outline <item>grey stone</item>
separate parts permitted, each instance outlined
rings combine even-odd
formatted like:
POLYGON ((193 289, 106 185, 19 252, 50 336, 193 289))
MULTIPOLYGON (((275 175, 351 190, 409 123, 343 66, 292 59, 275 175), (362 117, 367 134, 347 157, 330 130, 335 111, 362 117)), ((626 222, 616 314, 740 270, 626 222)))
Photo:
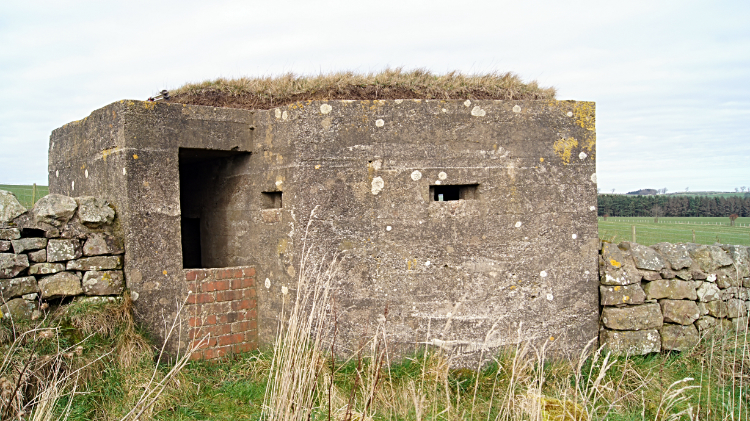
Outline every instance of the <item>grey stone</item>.
POLYGON ((82 284, 85 295, 118 295, 122 293, 124 289, 124 281, 122 271, 89 271, 84 274, 82 284))
POLYGON ((81 244, 79 240, 75 239, 51 239, 47 247, 47 260, 50 262, 58 262, 72 260, 76 259, 82 256, 81 244))
POLYGON ((688 281, 693 280, 693 272, 688 269, 681 269, 683 270, 676 271, 674 272, 676 277, 688 281))
POLYGON ((661 337, 658 330, 654 329, 638 331, 619 331, 603 329, 600 332, 600 345, 604 347, 614 354, 621 355, 643 355, 655 352, 660 352, 661 348, 661 337))
POLYGON ((13 221, 17 217, 26 212, 26 209, 22 206, 13 193, 4 190, 0 190, 0 223, 5 223, 13 221))
POLYGON ((728 253, 734 264, 734 267, 739 277, 742 278, 750 276, 750 254, 747 247, 736 245, 721 245, 722 249, 728 253))
POLYGON ((88 226, 98 226, 111 224, 115 216, 115 212, 109 205, 108 201, 95 197, 88 196, 76 198, 78 205, 78 219, 84 224, 88 226))
POLYGON ((83 247, 83 255, 88 256, 93 256, 111 254, 120 254, 124 253, 123 241, 119 238, 105 233, 94 233, 89 236, 83 247))
POLYGON ((707 280, 707 276, 704 272, 695 270, 697 271, 691 271, 692 277, 693 279, 698 280, 707 280))
POLYGON ((0 229, 0 240, 12 240, 21 238, 21 234, 19 229, 17 228, 2 228, 4 229, 0 229))
POLYGON ((2 318, 6 319, 10 319, 14 321, 31 320, 37 305, 33 302, 25 300, 21 298, 16 298, 7 302, 0 307, 0 311, 2 314, 2 318))
POLYGON ((97 305, 100 304, 117 303, 122 302, 122 297, 118 296, 117 297, 113 296, 86 296, 78 298, 78 302, 83 303, 93 304, 97 305))
POLYGON ((61 272, 65 270, 65 265, 61 263, 37 263, 39 264, 34 264, 29 267, 29 275, 46 275, 61 272))
POLYGON ((27 294, 38 292, 38 288, 36 280, 33 276, 29 276, 25 277, 8 279, 0 279, 0 292, 2 295, 3 300, 8 301, 7 300, 27 294))
POLYGON ((747 315, 747 310, 745 306, 745 302, 742 300, 733 298, 726 301, 727 307, 727 317, 731 318, 746 317, 747 315))
POLYGON ((709 314, 708 309, 706 306, 705 302, 698 302, 697 305, 701 316, 704 316, 709 314))
POLYGON ((726 301, 733 298, 739 298, 739 289, 736 287, 730 287, 720 290, 720 299, 726 301))
POLYGON ((42 278, 38 283, 42 298, 43 299, 58 298, 68 296, 75 296, 83 294, 80 278, 73 273, 69 272, 60 272, 53 275, 42 278))
POLYGON ((613 244, 605 242, 602 246, 602 254, 603 270, 600 270, 600 282, 604 285, 628 285, 640 282, 641 276, 636 268, 631 256, 613 244))
POLYGON ((29 301, 36 301, 39 295, 38 293, 30 293, 22 296, 23 299, 29 301))
POLYGON ((655 281, 663 278, 659 272, 644 270, 639 271, 639 272, 642 277, 643 280, 648 281, 655 281))
POLYGON ((748 277, 742 279, 742 286, 746 288, 750 288, 750 278, 746 278, 748 277))
POLYGON ((712 272, 721 267, 728 266, 733 263, 730 257, 721 247, 713 245, 709 246, 704 245, 688 244, 688 250, 691 257, 699 266, 703 272, 712 272))
POLYGON ((717 319, 717 328, 718 328, 723 331, 728 331, 732 329, 734 324, 731 319, 723 318, 721 319, 717 319))
POLYGON ((696 291, 692 282, 673 279, 664 279, 646 283, 644 286, 644 291, 648 299, 659 299, 666 298, 678 300, 684 299, 693 300, 697 299, 696 291))
POLYGON ((635 243, 629 242, 623 242, 618 246, 622 249, 629 251, 635 263, 635 266, 640 269, 644 269, 654 271, 659 271, 666 266, 663 258, 652 248, 635 243))
POLYGON ((745 333, 748 329, 748 318, 746 317, 739 317, 737 318, 733 318, 731 319, 732 327, 735 331, 737 331, 741 333, 745 333))
POLYGON ((86 257, 76 260, 72 260, 67 262, 66 270, 72 270, 88 271, 93 270, 107 270, 122 269, 122 260, 121 256, 95 256, 93 257, 86 257))
POLYGON ((700 339, 699 333, 696 327, 692 324, 687 325, 671 324, 665 324, 661 327, 660 331, 662 343, 661 344, 662 350, 668 350, 685 351, 691 349, 697 345, 700 339))
POLYGON ((720 300, 716 300, 718 301, 714 301, 703 303, 708 313, 707 314, 713 317, 718 318, 723 318, 727 317, 727 306, 725 302, 720 300))
POLYGON ((32 212, 36 221, 46 223, 58 227, 62 226, 70 220, 73 216, 77 207, 76 201, 70 197, 57 194, 50 194, 38 200, 32 209, 32 212))
POLYGON ((47 245, 48 240, 45 238, 35 238, 23 238, 15 240, 12 240, 13 250, 14 248, 14 253, 19 254, 29 250, 37 250, 45 248, 47 245))
POLYGON ((713 317, 706 315, 702 315, 697 321, 696 319, 695 325, 699 331, 707 330, 717 325, 717 319, 713 317))
POLYGON ((645 330, 660 327, 663 322, 662 314, 659 304, 645 304, 641 305, 622 307, 603 307, 601 317, 602 322, 607 328, 615 330, 645 330))
POLYGON ((28 257, 24 254, 19 255, 8 253, 0 253, 0 278, 12 278, 19 274, 20 272, 29 267, 28 257))
POLYGON ((684 325, 692 325, 700 316, 700 312, 697 305, 694 301, 682 300, 675 300, 665 299, 660 301, 661 308, 664 322, 673 323, 684 325))
POLYGON ((651 247, 659 252, 669 263, 672 270, 678 271, 685 268, 689 268, 692 263, 686 244, 682 243, 678 243, 674 244, 670 243, 657 243, 651 247))
POLYGON ((643 290, 639 284, 631 284, 633 285, 617 286, 600 286, 600 305, 610 306, 624 304, 642 304, 646 298, 643 290))
POLYGON ((723 289, 733 287, 737 287, 741 286, 742 282, 741 278, 738 278, 733 268, 729 268, 728 270, 721 269, 717 269, 715 273, 716 277, 716 282, 719 288, 723 289))
POLYGON ((0 252, 7 252, 11 250, 11 241, 4 240, 0 240, 0 252))
POLYGON ((672 271, 666 268, 664 268, 659 272, 661 276, 661 278, 666 279, 674 279, 676 276, 676 274, 672 271))
POLYGON ((39 263, 46 262, 47 258, 46 249, 41 249, 43 250, 39 250, 27 253, 28 255, 29 261, 35 263, 39 263))
POLYGON ((720 291, 716 284, 707 282, 701 282, 701 285, 697 288, 696 292, 698 300, 702 302, 714 301, 720 299, 720 291))

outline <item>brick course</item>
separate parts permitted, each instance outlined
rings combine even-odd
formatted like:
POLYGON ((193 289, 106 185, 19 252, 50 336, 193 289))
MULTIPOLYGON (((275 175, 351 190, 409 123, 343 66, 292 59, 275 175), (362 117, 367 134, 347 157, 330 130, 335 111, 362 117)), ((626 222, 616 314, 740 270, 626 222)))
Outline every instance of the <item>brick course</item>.
POLYGON ((205 337, 209 338, 190 358, 195 359, 210 359, 223 357, 228 353, 238 353, 257 349, 257 322, 255 280, 255 269, 251 267, 234 267, 230 268, 198 269, 184 269, 185 281, 189 284, 191 292, 186 309, 188 315, 189 337, 196 347, 201 339, 205 337))

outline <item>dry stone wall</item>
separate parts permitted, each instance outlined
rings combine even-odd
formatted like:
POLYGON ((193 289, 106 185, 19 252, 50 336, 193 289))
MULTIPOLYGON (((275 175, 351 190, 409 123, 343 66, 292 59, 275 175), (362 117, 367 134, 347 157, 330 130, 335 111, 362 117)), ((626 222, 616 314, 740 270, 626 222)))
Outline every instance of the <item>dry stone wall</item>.
POLYGON ((703 245, 688 243, 659 243, 649 247, 629 242, 617 244, 603 242, 600 249, 599 261, 601 314, 600 323, 600 344, 614 352, 624 354, 641 354, 672 350, 683 351, 695 345, 703 332, 714 329, 747 329, 750 304, 750 258, 747 247, 728 245, 703 245))
POLYGON ((114 300, 123 293, 125 282, 122 269, 124 249, 122 239, 113 234, 114 211, 106 201, 92 197, 71 197, 53 194, 41 198, 31 210, 27 211, 10 192, 0 190, 0 318, 9 318, 15 321, 38 319, 49 305, 48 301, 69 297, 98 301, 114 300))

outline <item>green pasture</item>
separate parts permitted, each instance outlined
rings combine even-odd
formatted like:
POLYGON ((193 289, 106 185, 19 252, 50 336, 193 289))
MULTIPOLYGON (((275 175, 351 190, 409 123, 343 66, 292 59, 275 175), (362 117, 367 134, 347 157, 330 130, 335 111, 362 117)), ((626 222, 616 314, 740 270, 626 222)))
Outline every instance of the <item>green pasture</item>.
POLYGON ((32 207, 35 202, 40 198, 48 194, 49 190, 48 186, 34 185, 8 185, 0 184, 0 190, 4 190, 12 192, 18 199, 21 204, 28 209, 32 207))
POLYGON ((635 227, 635 241, 640 244, 649 245, 661 242, 695 242, 701 244, 712 244, 716 243, 741 245, 750 246, 750 217, 742 217, 737 219, 734 226, 730 226, 730 220, 726 217, 660 217, 656 224, 654 218, 640 217, 609 217, 606 222, 601 216, 598 220, 599 238, 612 242, 633 241, 633 227, 635 227))

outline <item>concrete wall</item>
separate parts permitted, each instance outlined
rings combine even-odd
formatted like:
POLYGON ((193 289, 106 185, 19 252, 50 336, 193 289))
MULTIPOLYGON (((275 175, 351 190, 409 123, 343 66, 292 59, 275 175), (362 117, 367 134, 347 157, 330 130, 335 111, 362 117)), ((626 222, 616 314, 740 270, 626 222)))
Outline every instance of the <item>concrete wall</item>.
POLYGON ((594 105, 583 101, 394 101, 302 102, 263 112, 129 101, 112 104, 52 133, 50 151, 50 190, 55 192, 102 195, 119 208, 126 244, 125 273, 129 288, 139 296, 136 306, 139 317, 159 333, 162 312, 187 293, 182 256, 181 217, 199 218, 202 267, 254 266, 257 280, 259 343, 271 344, 284 291, 294 294, 308 222, 316 209, 306 240, 312 256, 310 265, 325 264, 341 251, 335 298, 341 348, 351 348, 383 322, 395 348, 407 349, 425 341, 464 354, 526 340, 549 341, 560 350, 576 352, 597 335, 598 305, 594 105), (464 200, 435 202, 435 190, 454 185, 464 200), (211 154, 185 148, 225 151, 211 154), (272 199, 281 195, 281 207, 272 199))

